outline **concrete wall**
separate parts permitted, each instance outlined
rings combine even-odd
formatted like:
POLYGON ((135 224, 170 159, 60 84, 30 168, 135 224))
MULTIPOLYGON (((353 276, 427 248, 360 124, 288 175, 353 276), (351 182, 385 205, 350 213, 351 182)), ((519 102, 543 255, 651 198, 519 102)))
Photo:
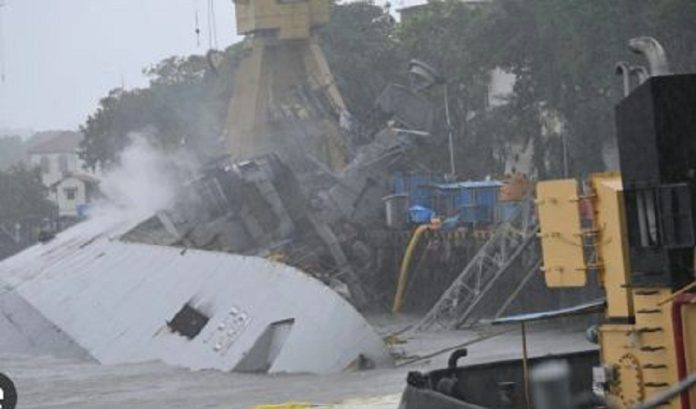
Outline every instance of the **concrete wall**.
POLYGON ((78 178, 73 177, 69 177, 62 180, 58 183, 50 194, 52 197, 51 199, 58 204, 60 216, 69 216, 74 217, 78 215, 77 207, 88 203, 86 191, 86 183, 78 178))
POLYGON ((32 167, 42 167, 42 161, 48 164, 46 169, 42 168, 42 180, 44 185, 48 186, 52 185, 64 177, 65 173, 86 173, 82 167, 84 163, 76 153, 43 153, 41 154, 31 154, 29 160, 32 167), (61 168, 61 162, 65 163, 65 167, 61 168))

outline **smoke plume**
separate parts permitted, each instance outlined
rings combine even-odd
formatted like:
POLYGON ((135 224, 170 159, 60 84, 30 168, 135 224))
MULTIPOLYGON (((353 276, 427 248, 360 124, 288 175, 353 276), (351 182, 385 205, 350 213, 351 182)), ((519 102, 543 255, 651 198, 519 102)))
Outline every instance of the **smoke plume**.
POLYGON ((130 220, 139 220, 150 216, 159 210, 165 209, 173 204, 177 193, 177 187, 181 185, 182 181, 194 172, 195 166, 190 156, 184 152, 165 153, 152 146, 144 136, 138 134, 130 135, 131 143, 121 154, 119 165, 106 172, 100 186, 104 198, 97 206, 97 212, 107 212, 115 210, 126 214, 130 220))

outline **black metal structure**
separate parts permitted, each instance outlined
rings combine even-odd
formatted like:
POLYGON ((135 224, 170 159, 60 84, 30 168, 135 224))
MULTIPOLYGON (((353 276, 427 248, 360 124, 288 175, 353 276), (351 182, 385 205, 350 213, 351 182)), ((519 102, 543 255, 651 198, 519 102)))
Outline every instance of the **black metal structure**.
POLYGON ((652 77, 635 89, 616 106, 615 113, 622 176, 632 272, 631 284, 638 286, 667 286, 676 289, 692 281, 694 276, 694 239, 696 204, 696 110, 696 74, 652 77))
MULTIPOLYGON (((457 367, 457 358, 463 356, 460 349, 453 353, 447 368, 424 373, 410 372, 407 378, 407 386, 402 397, 401 409, 456 409, 511 408, 520 408, 525 406, 523 364, 521 359, 501 361, 463 367, 457 367)), ((591 390, 592 374, 592 367, 597 365, 599 361, 598 351, 594 350, 558 355, 552 355, 529 359, 529 366, 534 367, 542 362, 552 360, 565 360, 572 369, 571 392, 575 395, 591 390)))

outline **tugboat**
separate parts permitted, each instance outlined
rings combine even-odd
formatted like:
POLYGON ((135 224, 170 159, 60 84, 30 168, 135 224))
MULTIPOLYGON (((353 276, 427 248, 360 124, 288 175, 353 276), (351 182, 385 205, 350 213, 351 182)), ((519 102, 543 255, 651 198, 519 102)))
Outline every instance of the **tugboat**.
POLYGON ((696 74, 670 74, 663 47, 652 37, 630 39, 629 49, 648 58, 649 78, 639 74, 639 85, 631 91, 630 75, 645 73, 647 69, 619 64, 616 72, 623 75, 626 95, 614 108, 620 159, 620 172, 593 173, 582 186, 574 179, 547 181, 538 184, 536 201, 539 218, 545 280, 548 287, 561 288, 586 286, 588 271, 596 272, 604 289, 605 300, 569 310, 504 318, 497 323, 524 322, 600 309, 604 312, 601 324, 587 333, 599 344, 599 353, 587 352, 469 366, 458 366, 467 354, 463 349, 453 353, 446 368, 425 373, 409 372, 401 405, 402 409, 509 408, 562 408, 583 407, 696 409, 696 284, 694 272, 696 234, 696 74), (580 215, 587 206, 592 206, 589 219, 580 215))

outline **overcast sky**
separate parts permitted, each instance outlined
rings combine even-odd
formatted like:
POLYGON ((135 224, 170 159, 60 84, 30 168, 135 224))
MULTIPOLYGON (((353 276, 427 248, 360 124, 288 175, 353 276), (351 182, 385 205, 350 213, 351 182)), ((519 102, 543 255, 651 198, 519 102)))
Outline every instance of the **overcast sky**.
MULTIPOLYGON (((0 61, 4 60, 5 82, 0 84, 0 132, 9 129, 49 130, 54 129, 76 129, 97 107, 98 101, 110 90, 124 83, 127 89, 146 85, 148 80, 142 75, 142 69, 172 55, 204 54, 208 48, 208 0, 0 0, 5 5, 2 10, 0 49, 0 61), (196 10, 199 16, 200 46, 197 46, 195 31, 196 10)), ((210 0, 214 3, 219 48, 224 48, 238 40, 234 22, 234 8, 232 0, 210 0)), ((423 2, 423 0, 391 0, 394 9, 423 2)), ((376 4, 383 4, 384 0, 377 0, 376 4)))
MULTIPOLYGON (((30 128, 35 130, 58 129, 75 129, 95 110, 99 99, 123 81, 127 88, 145 85, 148 81, 141 73, 142 68, 172 55, 204 54, 208 45, 207 0, 4 0, 5 6, 2 10, 2 55, 5 61, 6 80, 0 87, 0 129, 15 128, 30 128), (196 9, 198 9, 201 32, 201 46, 197 47, 194 31, 196 9)), ((214 0, 216 14, 218 43, 222 49, 236 40, 232 0, 214 0)))

